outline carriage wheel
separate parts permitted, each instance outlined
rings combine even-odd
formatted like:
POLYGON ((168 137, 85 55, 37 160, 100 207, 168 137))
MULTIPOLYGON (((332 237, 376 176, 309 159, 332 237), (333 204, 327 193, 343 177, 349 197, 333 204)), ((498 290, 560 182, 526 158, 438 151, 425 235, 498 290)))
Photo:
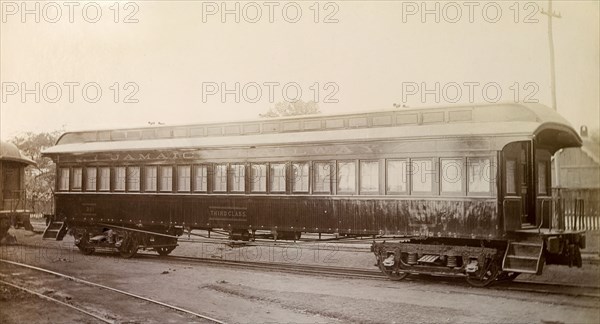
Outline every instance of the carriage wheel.
POLYGON ((500 281, 512 281, 516 279, 520 274, 519 272, 500 272, 500 273, 497 278, 499 282, 500 281))
POLYGON ((467 282, 471 285, 475 287, 485 287, 491 284, 498 277, 499 271, 498 263, 494 260, 488 261, 487 268, 483 271, 485 271, 481 277, 469 276, 466 277, 467 282))
POLYGON ((170 254, 175 248, 176 247, 155 247, 154 250, 161 256, 166 256, 170 254))
POLYGON ((301 237, 301 232, 286 232, 288 231, 284 232, 279 233, 279 234, 278 238, 284 240, 292 240, 296 241, 300 239, 301 237))
POLYGON ((94 248, 89 246, 86 244, 79 244, 77 246, 81 253, 85 255, 89 255, 93 253, 95 250, 94 248))
POLYGON ((120 255, 124 258, 130 258, 134 256, 137 252, 138 248, 138 244, 136 239, 132 236, 127 236, 123 241, 122 245, 119 247, 119 251, 120 255))
POLYGON ((81 253, 85 255, 89 255, 93 253, 95 250, 88 241, 89 235, 87 231, 85 231, 80 235, 78 244, 76 244, 77 248, 79 249, 81 253))
POLYGON ((380 270, 391 280, 395 281, 399 281, 406 278, 409 274, 408 272, 402 272, 398 270, 391 267, 386 267, 383 265, 383 261, 380 260, 379 265, 380 270))

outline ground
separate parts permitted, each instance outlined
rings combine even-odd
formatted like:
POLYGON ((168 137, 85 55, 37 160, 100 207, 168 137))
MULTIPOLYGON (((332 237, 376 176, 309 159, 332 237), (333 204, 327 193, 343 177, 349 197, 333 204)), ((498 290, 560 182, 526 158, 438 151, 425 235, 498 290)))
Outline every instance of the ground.
POLYGON ((84 314, 80 314, 57 305, 53 302, 44 300, 38 297, 18 289, 3 285, 0 285, 0 323, 97 323, 97 320, 92 320, 84 314))
MULTIPOLYGON (((0 247, 0 258, 7 258, 38 265, 153 298, 233 323, 271 322, 312 323, 358 322, 371 323, 452 323, 456 322, 533 323, 537 322, 600 323, 600 315, 597 298, 574 297, 489 289, 472 288, 456 280, 426 280, 414 278, 399 282, 383 280, 344 279, 231 268, 198 263, 170 262, 166 259, 148 258, 121 259, 116 254, 106 253, 84 256, 72 249, 72 238, 67 236, 64 242, 42 241, 39 234, 12 230, 21 245, 0 247)), ((301 249, 301 256, 291 253, 299 249, 250 248, 245 251, 222 246, 218 247, 183 242, 173 253, 182 255, 234 259, 248 259, 275 260, 298 263, 329 263, 335 266, 349 266, 373 269, 374 257, 368 253, 338 251, 333 253, 324 245, 317 249, 301 249)), ((0 322, 31 322, 54 323, 56 318, 46 318, 46 311, 29 311, 20 318, 15 316, 14 308, 55 309, 54 313, 64 314, 66 321, 80 322, 79 315, 18 293, 26 302, 15 302, 12 297, 0 302, 0 322)), ((559 279, 566 282, 598 285, 600 281, 598 265, 594 262, 587 261, 582 269, 563 267, 547 267, 544 275, 534 279, 547 281, 559 279)))

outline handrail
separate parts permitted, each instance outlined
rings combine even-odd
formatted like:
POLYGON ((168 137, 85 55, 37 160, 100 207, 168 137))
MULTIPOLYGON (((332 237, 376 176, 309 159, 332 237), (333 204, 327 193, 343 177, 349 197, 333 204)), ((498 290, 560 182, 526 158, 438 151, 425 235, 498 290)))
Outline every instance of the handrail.
POLYGON ((539 233, 541 232, 541 228, 544 222, 543 212, 544 210, 544 203, 545 199, 544 201, 542 198, 540 207, 541 211, 540 213, 541 215, 541 220, 539 226, 537 228, 539 233))
POLYGON ((541 229, 544 223, 544 203, 548 202, 551 200, 542 198, 541 201, 540 207, 541 211, 540 210, 541 220, 540 224, 538 227, 538 233, 541 232, 541 229))

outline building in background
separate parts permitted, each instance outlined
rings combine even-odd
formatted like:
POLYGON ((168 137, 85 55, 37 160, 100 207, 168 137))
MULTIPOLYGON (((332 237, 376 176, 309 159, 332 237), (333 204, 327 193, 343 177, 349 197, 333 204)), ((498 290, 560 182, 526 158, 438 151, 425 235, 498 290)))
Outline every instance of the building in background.
POLYGON ((582 126, 580 132, 583 142, 582 148, 569 148, 558 151, 554 157, 558 156, 559 173, 557 182, 556 164, 552 163, 552 185, 555 196, 560 196, 563 200, 563 206, 567 219, 567 223, 571 218, 571 226, 583 227, 583 229, 592 230, 596 230, 600 228, 600 143, 593 140, 588 135, 587 127, 582 126), (579 220, 579 225, 573 223, 574 216, 583 214, 582 220, 579 220))
MULTIPOLYGON (((553 177, 553 188, 584 189, 600 188, 600 143, 594 141, 587 136, 587 127, 581 126, 581 135, 583 142, 583 146, 579 148, 570 148, 564 149, 556 153, 559 158, 559 181, 557 182, 555 177, 553 177)), ((553 175, 557 175, 554 169, 555 165, 553 163, 553 175)))

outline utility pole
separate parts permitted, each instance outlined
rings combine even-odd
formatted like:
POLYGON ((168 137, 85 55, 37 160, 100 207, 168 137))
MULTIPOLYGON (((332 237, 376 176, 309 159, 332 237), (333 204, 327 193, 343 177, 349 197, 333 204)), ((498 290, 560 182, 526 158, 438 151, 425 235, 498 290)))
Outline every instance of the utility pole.
POLYGON ((551 92, 552 100, 552 107, 555 111, 557 110, 556 95, 556 87, 555 64, 554 46, 553 33, 553 29, 552 22, 553 18, 561 18, 560 13, 555 13, 552 8, 552 0, 548 0, 548 10, 547 12, 542 9, 541 13, 548 16, 548 38, 549 42, 550 64, 551 92))
MULTIPOLYGON (((548 38, 549 42, 550 64, 551 91, 552 107, 557 112, 556 91, 555 59, 554 51, 553 28, 552 22, 553 18, 561 18, 560 13, 555 13, 552 8, 552 0, 548 0, 548 11, 541 10, 541 13, 548 16, 548 38)), ((560 150, 554 154, 554 161, 556 185, 558 191, 557 193, 557 197, 560 201, 561 196, 561 192, 560 173, 560 165, 559 158, 562 150, 560 150)))

